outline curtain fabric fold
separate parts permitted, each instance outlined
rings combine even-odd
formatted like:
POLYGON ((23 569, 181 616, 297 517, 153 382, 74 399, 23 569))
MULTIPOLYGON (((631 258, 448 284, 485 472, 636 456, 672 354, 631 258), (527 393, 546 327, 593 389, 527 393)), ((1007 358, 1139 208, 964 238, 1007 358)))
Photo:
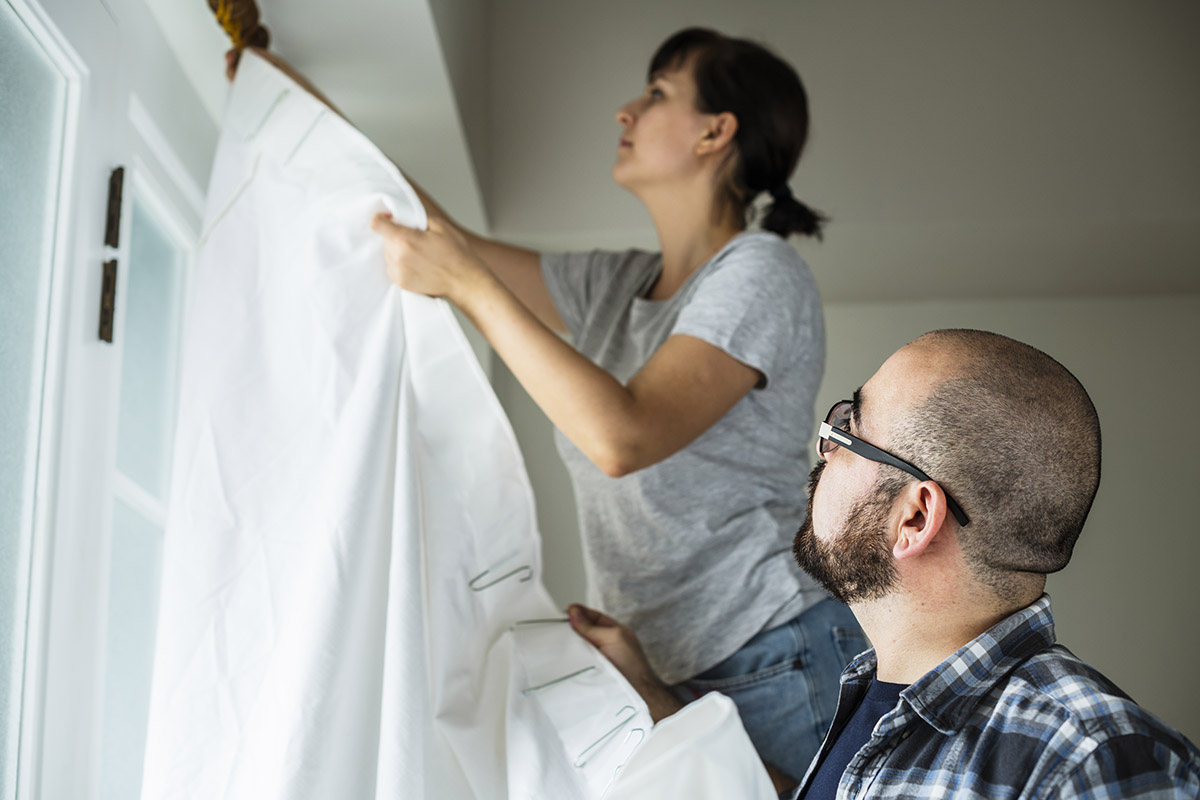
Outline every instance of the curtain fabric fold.
POLYGON ((231 92, 214 169, 184 339, 183 371, 142 797, 146 800, 186 798, 599 798, 651 727, 645 706, 609 663, 561 622, 521 623, 563 616, 544 591, 532 493, 511 428, 447 305, 400 290, 386 279, 379 239, 367 227, 374 212, 388 209, 400 223, 424 228, 425 212, 400 172, 360 133, 268 63, 247 51, 231 92))

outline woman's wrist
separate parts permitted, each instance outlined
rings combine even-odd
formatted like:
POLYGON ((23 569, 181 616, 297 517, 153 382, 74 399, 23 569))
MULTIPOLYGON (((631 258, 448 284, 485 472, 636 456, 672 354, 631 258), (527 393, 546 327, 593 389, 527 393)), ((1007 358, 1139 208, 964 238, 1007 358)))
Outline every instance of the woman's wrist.
POLYGON ((446 295, 448 299, 475 323, 478 316, 484 314, 486 308, 495 304, 498 294, 506 291, 503 286, 481 259, 468 249, 464 253, 464 262, 446 295))

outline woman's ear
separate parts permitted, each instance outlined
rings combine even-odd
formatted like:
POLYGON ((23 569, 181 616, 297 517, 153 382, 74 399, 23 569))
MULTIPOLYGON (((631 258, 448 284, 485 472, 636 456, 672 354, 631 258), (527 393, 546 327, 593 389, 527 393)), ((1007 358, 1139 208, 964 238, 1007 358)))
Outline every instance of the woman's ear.
POLYGON ((732 146, 738 127, 737 117, 731 112, 722 112, 711 116, 710 123, 706 129, 697 147, 697 154, 705 154, 718 153, 732 146))

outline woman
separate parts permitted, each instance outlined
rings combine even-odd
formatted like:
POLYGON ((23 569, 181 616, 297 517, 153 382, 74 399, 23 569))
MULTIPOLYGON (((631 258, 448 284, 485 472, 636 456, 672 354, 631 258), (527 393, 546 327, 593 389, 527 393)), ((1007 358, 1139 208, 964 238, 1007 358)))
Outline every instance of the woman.
POLYGON ((793 197, 787 183, 805 142, 808 124, 805 90, 791 67, 756 44, 692 28, 668 38, 651 60, 647 89, 616 113, 623 131, 612 176, 645 204, 657 230, 662 252, 542 254, 481 238, 462 229, 426 197, 430 228, 416 232, 378 216, 372 225, 385 239, 389 276, 405 289, 447 298, 467 315, 558 429, 559 448, 575 485, 592 602, 636 631, 656 671, 688 699, 715 688, 732 696, 763 759, 794 778, 802 775, 834 713, 840 670, 865 644, 849 610, 826 597, 793 563, 790 540, 803 519, 812 410, 824 363, 824 328, 818 292, 808 268, 786 241, 788 234, 819 235, 822 218, 793 197), (747 231, 748 210, 763 192, 772 198, 761 231, 747 231), (569 332, 573 348, 554 332, 569 332))

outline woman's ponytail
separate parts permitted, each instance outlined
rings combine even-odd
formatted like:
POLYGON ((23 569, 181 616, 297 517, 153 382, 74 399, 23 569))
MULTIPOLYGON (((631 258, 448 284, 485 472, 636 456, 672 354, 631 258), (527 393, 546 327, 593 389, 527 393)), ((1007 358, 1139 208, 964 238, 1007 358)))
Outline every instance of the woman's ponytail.
POLYGON ((793 234, 814 237, 821 240, 823 225, 828 219, 825 215, 811 208, 795 198, 787 184, 783 184, 781 187, 771 192, 772 201, 761 223, 761 227, 786 239, 793 234))

